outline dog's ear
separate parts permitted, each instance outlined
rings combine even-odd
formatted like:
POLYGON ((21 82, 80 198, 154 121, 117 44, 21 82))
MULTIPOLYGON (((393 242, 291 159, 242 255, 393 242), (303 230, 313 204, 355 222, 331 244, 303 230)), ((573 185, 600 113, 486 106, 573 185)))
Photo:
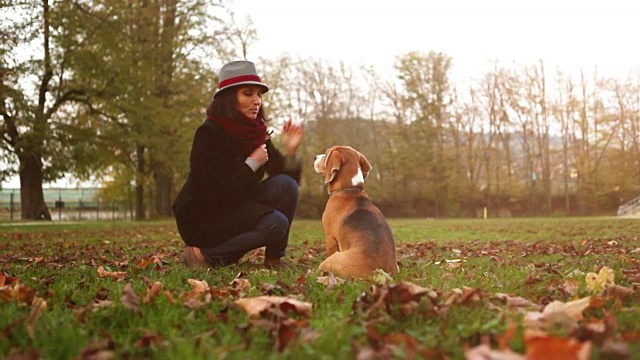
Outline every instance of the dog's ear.
POLYGON ((363 178, 366 179, 369 173, 372 168, 371 164, 368 161, 365 156, 360 153, 359 154, 359 162, 361 169, 363 173, 363 178))
POLYGON ((328 154, 327 154, 325 166, 325 184, 330 183, 334 178, 341 166, 343 161, 341 152, 336 151, 332 151, 328 154))

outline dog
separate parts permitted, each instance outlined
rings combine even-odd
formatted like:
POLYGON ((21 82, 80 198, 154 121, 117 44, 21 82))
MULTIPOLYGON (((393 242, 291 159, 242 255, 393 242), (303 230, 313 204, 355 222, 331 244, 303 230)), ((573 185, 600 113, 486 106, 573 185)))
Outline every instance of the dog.
POLYGON ((322 223, 325 236, 325 246, 328 257, 319 265, 319 269, 344 278, 364 278, 372 274, 378 268, 389 274, 398 273, 395 244, 391 229, 382 213, 371 201, 369 197, 364 191, 364 182, 372 168, 365 156, 349 146, 333 146, 323 154, 317 155, 314 161, 314 169, 317 173, 325 175, 325 185, 330 196, 322 216, 322 223))

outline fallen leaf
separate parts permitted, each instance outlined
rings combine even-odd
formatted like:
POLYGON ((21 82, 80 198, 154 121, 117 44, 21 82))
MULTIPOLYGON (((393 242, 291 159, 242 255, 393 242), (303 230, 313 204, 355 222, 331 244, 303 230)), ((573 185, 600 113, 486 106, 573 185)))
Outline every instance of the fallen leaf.
POLYGON ((629 342, 640 342, 640 330, 634 330, 632 331, 622 332, 621 336, 624 341, 629 342))
POLYGON ((504 334, 500 335, 497 340, 499 347, 499 349, 504 351, 505 350, 509 349, 508 343, 514 338, 516 333, 517 327, 515 323, 511 321, 508 328, 507 329, 504 334))
POLYGON ((192 286, 192 293, 197 294, 204 294, 204 293, 209 291, 209 287, 208 283, 204 280, 188 279, 188 283, 192 286))
POLYGON ((456 288, 452 289, 451 293, 448 297, 444 304, 447 306, 449 306, 455 303, 458 304, 465 304, 470 301, 475 302, 481 300, 481 294, 480 289, 467 287, 465 285, 462 289, 456 288))
POLYGON ((247 291, 251 289, 252 285, 249 280, 242 278, 243 273, 239 273, 228 285, 229 289, 230 289, 230 293, 236 297, 244 297, 247 291))
POLYGON ((150 258, 142 260, 136 262, 138 266, 142 269, 146 269, 149 265, 154 264, 156 265, 155 269, 157 270, 161 269, 163 265, 162 262, 161 257, 163 257, 163 255, 155 255, 150 258))
POLYGON ((569 279, 563 283, 562 288, 567 294, 571 295, 575 295, 577 292, 579 288, 579 281, 575 279, 569 279))
POLYGON ((260 296, 258 297, 239 299, 235 301, 248 315, 250 317, 260 315, 261 312, 271 307, 292 308, 298 313, 306 317, 311 317, 312 303, 304 302, 298 300, 286 297, 268 296, 260 296))
POLYGON ((622 299, 635 293, 633 289, 614 284, 612 285, 608 285, 604 290, 601 295, 606 298, 611 298, 622 299))
POLYGON ((319 277, 316 278, 317 282, 322 284, 326 286, 326 290, 330 290, 334 288, 337 285, 342 284, 346 281, 345 280, 336 276, 329 272, 327 276, 323 276, 319 277))
POLYGON ((297 321, 290 319, 283 319, 278 323, 277 330, 277 334, 275 348, 280 352, 284 350, 288 346, 293 343, 297 339, 298 331, 299 326, 297 321))
POLYGON ((574 338, 559 338, 551 336, 543 332, 538 331, 534 331, 527 329, 524 334, 524 340, 526 348, 526 360, 588 360, 591 356, 592 344, 590 341, 580 342, 574 338))
POLYGON ((19 282, 19 280, 14 278, 16 280, 11 282, 5 286, 0 286, 0 300, 9 301, 13 300, 17 302, 15 303, 28 305, 32 303, 36 293, 36 291, 19 282))
POLYGON ((603 290, 607 285, 611 285, 615 284, 614 279, 615 274, 613 270, 607 266, 603 266, 600 270, 598 274, 592 273, 587 273, 585 279, 587 288, 593 292, 599 292, 603 290))
POLYGON ((101 267, 98 267, 97 272, 100 278, 106 277, 107 278, 112 278, 117 280, 120 281, 124 280, 125 276, 126 276, 126 272, 110 272, 105 270, 103 266, 99 266, 101 267))
POLYGON ((492 350, 488 344, 482 344, 472 348, 465 349, 464 354, 466 360, 527 360, 529 359, 520 354, 516 353, 511 350, 507 349, 503 350, 492 350))
POLYGON ((135 347, 149 347, 156 346, 160 345, 165 346, 169 343, 163 335, 156 333, 152 331, 145 331, 141 339, 137 340, 135 343, 135 347))
POLYGON ((28 334, 31 339, 34 339, 34 328, 37 321, 44 311, 46 311, 47 305, 46 301, 43 299, 38 297, 34 297, 31 306, 31 310, 26 320, 26 326, 28 334))
POLYGON ((82 360, 110 360, 115 358, 114 347, 115 349, 115 344, 110 338, 99 340, 92 338, 90 342, 86 347, 82 349, 79 356, 73 359, 82 360))
POLYGON ((124 287, 122 292, 121 301, 124 307, 135 312, 140 312, 140 301, 133 289, 131 283, 127 283, 124 287))
POLYGON ((352 346, 356 353, 356 360, 368 360, 385 359, 389 359, 393 358, 392 348, 383 344, 383 346, 376 348, 369 346, 362 346, 358 344, 353 344, 352 346))
POLYGON ((591 297, 589 296, 583 298, 565 303, 558 301, 553 301, 546 306, 542 312, 544 315, 549 314, 555 312, 562 312, 566 314, 574 320, 579 321, 583 318, 582 312, 590 306, 591 301, 591 297))
POLYGON ((154 299, 162 290, 163 286, 160 282, 155 282, 151 287, 147 289, 147 293, 143 299, 143 303, 148 303, 154 299))
POLYGON ((635 283, 640 283, 640 269, 631 269, 627 270, 622 270, 622 271, 624 275, 630 282, 635 283))
POLYGON ((602 354, 610 355, 612 358, 619 359, 624 359, 628 358, 630 354, 629 351, 629 345, 621 340, 612 338, 604 339, 601 349, 602 354))
POLYGON ((167 299, 171 304, 175 304, 176 302, 171 293, 169 290, 165 290, 164 294, 167 299))
POLYGON ((542 310, 542 306, 534 303, 522 297, 518 296, 511 296, 507 294, 501 293, 496 293, 494 297, 500 300, 505 302, 505 304, 509 307, 515 308, 516 310, 523 309, 533 309, 537 311, 542 310))
POLYGON ((107 300, 100 300, 94 299, 94 303, 93 301, 92 306, 93 312, 95 312, 102 308, 106 308, 111 306, 112 302, 113 301, 107 300))

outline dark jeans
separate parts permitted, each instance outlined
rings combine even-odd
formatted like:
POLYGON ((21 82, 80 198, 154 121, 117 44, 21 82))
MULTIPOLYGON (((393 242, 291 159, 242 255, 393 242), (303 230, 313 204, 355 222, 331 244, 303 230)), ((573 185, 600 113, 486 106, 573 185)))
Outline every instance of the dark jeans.
POLYGON ((289 175, 278 175, 269 178, 259 184, 257 197, 259 202, 272 208, 275 210, 260 219, 253 230, 238 235, 215 247, 201 249, 202 253, 213 266, 223 266, 235 263, 245 254, 251 250, 266 246, 265 257, 270 258, 277 258, 285 256, 285 250, 287 246, 290 228, 299 200, 298 185, 289 175))

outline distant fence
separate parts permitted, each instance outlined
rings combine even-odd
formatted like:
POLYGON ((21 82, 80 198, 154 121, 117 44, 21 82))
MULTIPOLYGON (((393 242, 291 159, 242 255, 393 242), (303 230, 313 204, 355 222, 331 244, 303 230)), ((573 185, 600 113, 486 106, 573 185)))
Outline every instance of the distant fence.
MULTIPOLYGON (((45 201, 53 221, 103 220, 124 220, 131 219, 131 210, 123 203, 114 201, 108 202, 100 201, 97 188, 86 188, 82 189, 43 189, 45 201)), ((0 192, 0 221, 17 221, 21 220, 20 189, 2 189, 0 192)))

